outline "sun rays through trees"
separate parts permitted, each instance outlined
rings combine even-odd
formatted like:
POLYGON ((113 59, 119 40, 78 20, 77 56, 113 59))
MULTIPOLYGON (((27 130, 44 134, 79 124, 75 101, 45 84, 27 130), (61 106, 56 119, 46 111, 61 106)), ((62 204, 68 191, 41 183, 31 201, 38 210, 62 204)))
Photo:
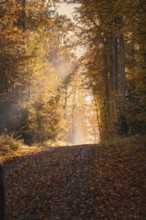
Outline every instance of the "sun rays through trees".
POLYGON ((146 57, 145 48, 145 28, 144 24, 146 19, 145 12, 146 6, 143 0, 134 0, 130 1, 126 0, 123 6, 122 0, 97 1, 93 0, 61 1, 54 0, 42 1, 13 0, 11 1, 4 1, 0 3, 0 75, 0 134, 11 134, 15 137, 24 139, 25 143, 29 144, 47 142, 50 144, 59 142, 72 144, 83 143, 96 143, 100 140, 110 139, 112 137, 131 135, 145 132, 146 124, 146 113, 145 64, 146 57), (59 11, 58 7, 62 7, 59 11))

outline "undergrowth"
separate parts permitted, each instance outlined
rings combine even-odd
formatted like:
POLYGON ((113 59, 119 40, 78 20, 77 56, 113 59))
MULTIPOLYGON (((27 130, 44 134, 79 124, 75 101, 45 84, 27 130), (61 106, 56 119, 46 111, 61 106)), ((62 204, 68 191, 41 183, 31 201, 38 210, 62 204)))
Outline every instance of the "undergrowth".
POLYGON ((112 138, 111 138, 108 140, 101 142, 100 145, 106 147, 122 147, 126 146, 129 147, 140 146, 146 148, 146 135, 144 135, 136 134, 136 135, 124 137, 112 138))
MULTIPOLYGON (((13 137, 13 135, 0 135, 0 160, 5 163, 13 160, 16 158, 21 157, 27 154, 38 151, 42 150, 44 148, 48 148, 50 145, 51 147, 54 146, 55 148, 56 144, 52 146, 50 143, 44 144, 43 143, 38 145, 32 146, 28 146, 24 144, 22 140, 19 140, 13 137)), ((145 149, 146 151, 146 135, 141 135, 137 134, 137 135, 126 137, 112 138, 109 140, 104 141, 99 144, 98 145, 98 146, 103 147, 127 147, 130 149, 132 149, 136 147, 145 149)), ((67 147, 70 145, 66 146, 67 147)))
POLYGON ((5 156, 8 152, 14 152, 18 150, 18 149, 22 149, 23 145, 23 142, 20 140, 18 140, 13 137, 13 135, 1 135, 0 138, 0 154, 1 156, 5 156))
POLYGON ((9 135, 5 134, 6 135, 0 135, 0 160, 3 162, 5 162, 13 160, 16 158, 20 157, 24 155, 37 150, 38 148, 35 146, 30 147, 24 144, 22 140, 19 140, 13 137, 13 135, 9 135))

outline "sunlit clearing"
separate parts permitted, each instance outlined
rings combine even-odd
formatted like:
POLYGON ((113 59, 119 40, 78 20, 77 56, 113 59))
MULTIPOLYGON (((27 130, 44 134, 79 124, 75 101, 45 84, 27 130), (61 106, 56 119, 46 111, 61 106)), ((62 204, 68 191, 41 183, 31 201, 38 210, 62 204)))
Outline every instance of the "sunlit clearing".
MULTIPOLYGON (((92 144, 99 143, 99 129, 97 120, 96 111, 93 107, 94 106, 93 101, 92 92, 90 91, 87 92, 86 90, 81 87, 83 87, 82 82, 86 79, 82 78, 82 74, 79 69, 77 74, 73 76, 72 81, 70 85, 68 85, 68 88, 66 92, 67 101, 66 106, 66 111, 65 115, 68 122, 68 132, 66 136, 66 141, 67 145, 71 145, 92 144)), ((58 13, 61 15, 65 15, 73 21, 71 22, 75 22, 74 16, 75 11, 75 7, 79 5, 75 4, 71 4, 61 3, 63 4, 59 4, 58 13)), ((85 52, 85 48, 80 46, 73 48, 74 55, 75 54, 79 59, 85 52)), ((76 37, 74 32, 70 33, 70 38, 76 41, 76 37)), ((62 77, 66 76, 66 69, 65 72, 61 71, 63 73, 62 77)), ((61 67, 63 71, 63 66, 66 67, 66 63, 61 67)))
POLYGON ((100 139, 99 134, 99 128, 96 111, 92 94, 92 92, 83 88, 82 81, 84 78, 79 71, 73 78, 71 83, 68 88, 67 95, 70 94, 67 101, 66 106, 66 119, 68 123, 68 132, 66 136, 66 143, 69 145, 93 144, 99 143, 100 139))

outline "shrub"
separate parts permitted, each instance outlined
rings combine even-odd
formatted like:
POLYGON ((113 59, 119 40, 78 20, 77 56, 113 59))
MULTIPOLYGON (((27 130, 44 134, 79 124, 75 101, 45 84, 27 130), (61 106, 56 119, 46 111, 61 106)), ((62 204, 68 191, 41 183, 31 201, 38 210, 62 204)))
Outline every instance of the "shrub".
POLYGON ((1 135, 0 138, 0 156, 4 156, 5 155, 9 152, 18 151, 16 150, 20 149, 23 145, 22 141, 18 140, 13 137, 13 135, 1 135))

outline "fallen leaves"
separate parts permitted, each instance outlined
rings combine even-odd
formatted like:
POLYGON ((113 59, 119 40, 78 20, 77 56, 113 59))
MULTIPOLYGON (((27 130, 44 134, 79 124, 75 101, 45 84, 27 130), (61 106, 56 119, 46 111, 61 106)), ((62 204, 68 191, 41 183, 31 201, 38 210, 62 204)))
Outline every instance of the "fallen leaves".
POLYGON ((95 192, 94 201, 96 205, 97 209, 96 213, 100 216, 100 212, 103 215, 101 219, 126 219, 124 220, 133 219, 138 219, 142 220, 145 219, 146 213, 146 190, 145 186, 146 168, 146 152, 143 148, 138 154, 137 148, 119 147, 121 148, 116 147, 106 148, 95 148, 94 153, 94 157, 95 175, 96 177, 95 184, 97 187, 95 192), (108 166, 104 165, 108 164, 108 166))
POLYGON ((146 160, 146 151, 140 151, 134 150, 124 147, 123 148, 103 147, 92 145, 85 145, 87 146, 82 146, 51 148, 47 150, 42 150, 18 159, 11 163, 5 166, 6 200, 6 220, 38 220, 73 220, 99 220, 119 220, 139 220, 145 219, 146 213, 145 204, 146 206, 146 180, 145 178, 146 168, 145 164, 146 160))

